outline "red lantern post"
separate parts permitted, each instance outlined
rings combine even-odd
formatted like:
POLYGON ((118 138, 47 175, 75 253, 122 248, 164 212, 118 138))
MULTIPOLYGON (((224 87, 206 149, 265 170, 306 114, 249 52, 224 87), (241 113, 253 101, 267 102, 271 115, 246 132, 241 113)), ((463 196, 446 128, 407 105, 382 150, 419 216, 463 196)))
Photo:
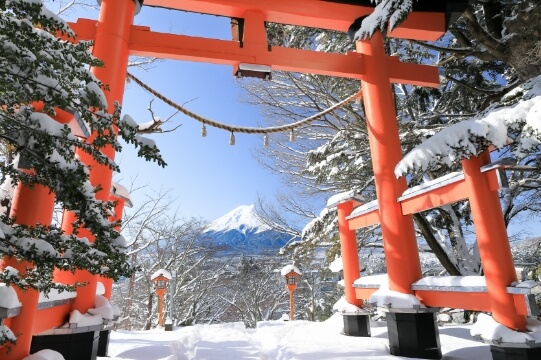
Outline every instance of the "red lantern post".
POLYGON ((156 293, 158 297, 158 309, 159 319, 158 323, 161 328, 163 325, 163 297, 166 292, 166 285, 168 281, 172 279, 170 272, 164 269, 160 269, 151 276, 151 280, 154 281, 156 289, 156 293))
POLYGON ((293 293, 297 286, 297 278, 302 275, 298 268, 293 265, 286 265, 282 270, 280 275, 285 276, 286 281, 286 285, 289 291, 290 299, 290 320, 294 320, 294 302, 293 293))

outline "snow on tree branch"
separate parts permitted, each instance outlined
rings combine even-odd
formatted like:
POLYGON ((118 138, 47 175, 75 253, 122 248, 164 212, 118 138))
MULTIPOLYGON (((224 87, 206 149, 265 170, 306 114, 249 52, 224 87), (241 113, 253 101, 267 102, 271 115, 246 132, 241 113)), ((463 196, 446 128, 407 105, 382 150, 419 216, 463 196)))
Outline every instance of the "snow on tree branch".
POLYGON ((391 31, 404 21, 413 8, 413 0, 372 0, 372 2, 376 4, 374 11, 362 20, 361 26, 354 36, 355 40, 370 38, 374 34, 376 30, 386 31, 388 27, 391 31))
POLYGON ((510 145, 513 153, 517 158, 521 159, 539 149, 541 142, 541 76, 532 79, 505 96, 500 103, 493 105, 472 119, 460 122, 450 126, 436 134, 408 153, 397 165, 395 169, 395 176, 400 177, 411 171, 424 171, 433 167, 438 164, 450 165, 459 160, 477 155, 491 145, 501 149, 511 141, 510 145))

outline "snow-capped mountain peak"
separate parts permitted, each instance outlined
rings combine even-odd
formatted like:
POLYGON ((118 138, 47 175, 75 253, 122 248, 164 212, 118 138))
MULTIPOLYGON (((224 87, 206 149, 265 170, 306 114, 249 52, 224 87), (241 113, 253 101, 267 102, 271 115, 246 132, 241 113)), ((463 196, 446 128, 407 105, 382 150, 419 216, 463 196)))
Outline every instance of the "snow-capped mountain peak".
POLYGON ((253 254, 274 253, 283 246, 290 240, 291 236, 272 229, 273 228, 265 224, 257 214, 254 205, 244 205, 236 208, 225 215, 211 222, 201 236, 201 240, 206 243, 210 243, 221 249, 222 253, 229 255, 234 253, 253 254))
POLYGON ((254 229, 253 233, 271 230, 271 228, 260 219, 255 210, 255 206, 253 205, 241 205, 223 216, 211 222, 207 227, 207 231, 224 232, 231 230, 237 230, 243 233, 254 229))

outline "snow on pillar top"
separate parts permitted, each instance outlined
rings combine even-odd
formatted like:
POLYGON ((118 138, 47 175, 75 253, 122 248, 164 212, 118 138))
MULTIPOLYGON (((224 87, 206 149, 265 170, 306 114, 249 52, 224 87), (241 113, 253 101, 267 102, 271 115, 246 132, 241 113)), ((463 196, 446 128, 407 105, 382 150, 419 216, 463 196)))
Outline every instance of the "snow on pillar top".
POLYGON ((340 204, 349 201, 354 201, 358 203, 359 205, 365 202, 365 200, 359 193, 358 195, 356 190, 352 190, 344 192, 337 194, 336 194, 330 197, 327 202, 327 208, 331 208, 335 207, 340 204))
POLYGON ((172 277, 171 273, 167 270, 163 269, 159 269, 151 276, 151 280, 153 280, 160 276, 162 276, 170 280, 172 279, 172 277))

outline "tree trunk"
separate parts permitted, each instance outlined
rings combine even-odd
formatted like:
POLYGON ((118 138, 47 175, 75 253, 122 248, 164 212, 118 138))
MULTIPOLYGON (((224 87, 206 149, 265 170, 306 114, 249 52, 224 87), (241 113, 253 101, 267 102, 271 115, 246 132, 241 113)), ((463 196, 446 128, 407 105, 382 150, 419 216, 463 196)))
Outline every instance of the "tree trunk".
POLYGON ((149 293, 148 301, 147 306, 147 310, 149 315, 147 321, 145 325, 145 330, 150 330, 152 323, 152 318, 153 300, 153 294, 151 293, 149 293))
POLYGON ((430 228, 430 225, 422 215, 416 212, 413 216, 415 222, 421 232, 427 243, 438 259, 441 263, 445 270, 452 276, 458 276, 462 275, 458 269, 449 258, 447 254, 434 236, 430 228))

